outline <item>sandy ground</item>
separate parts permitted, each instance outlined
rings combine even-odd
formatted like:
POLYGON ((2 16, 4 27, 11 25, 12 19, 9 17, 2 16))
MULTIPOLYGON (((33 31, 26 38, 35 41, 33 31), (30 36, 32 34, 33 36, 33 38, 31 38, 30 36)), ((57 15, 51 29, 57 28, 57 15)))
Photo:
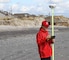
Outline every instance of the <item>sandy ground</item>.
MULTIPOLYGON (((0 60, 40 60, 37 48, 36 39, 36 34, 39 29, 37 28, 30 28, 26 29, 28 28, 24 29, 22 27, 12 28, 13 29, 9 28, 8 29, 4 27, 1 28, 0 26, 1 30, 0 31, 0 60)), ((68 60, 69 58, 69 28, 60 27, 58 28, 59 27, 55 28, 56 41, 55 42, 55 60, 68 60)), ((49 31, 51 31, 50 28, 49 31)))

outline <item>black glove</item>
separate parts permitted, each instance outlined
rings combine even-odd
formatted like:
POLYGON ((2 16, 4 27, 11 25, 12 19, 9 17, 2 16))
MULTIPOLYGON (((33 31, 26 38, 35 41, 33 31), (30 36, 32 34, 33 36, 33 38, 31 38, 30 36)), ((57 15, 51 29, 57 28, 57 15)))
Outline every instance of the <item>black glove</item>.
POLYGON ((51 36, 50 40, 51 39, 55 39, 55 36, 51 36))

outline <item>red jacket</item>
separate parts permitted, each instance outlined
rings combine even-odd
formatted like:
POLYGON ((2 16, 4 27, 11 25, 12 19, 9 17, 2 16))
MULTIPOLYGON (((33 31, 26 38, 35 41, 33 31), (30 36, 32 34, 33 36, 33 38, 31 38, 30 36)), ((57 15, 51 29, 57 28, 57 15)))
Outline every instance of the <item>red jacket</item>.
POLYGON ((53 56, 52 55, 52 47, 51 46, 52 40, 48 41, 46 41, 46 38, 49 33, 47 32, 49 31, 46 31, 42 28, 40 28, 40 29, 36 36, 37 46, 38 44, 38 49, 40 56, 40 58, 45 58, 53 56))

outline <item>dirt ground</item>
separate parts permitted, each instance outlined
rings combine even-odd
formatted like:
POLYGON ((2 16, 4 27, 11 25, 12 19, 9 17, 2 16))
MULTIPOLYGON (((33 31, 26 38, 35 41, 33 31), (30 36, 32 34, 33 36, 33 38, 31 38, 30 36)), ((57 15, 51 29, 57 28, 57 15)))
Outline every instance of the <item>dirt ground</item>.
MULTIPOLYGON (((21 29, 12 31, 7 31, 7 30, 2 32, 1 30, 0 32, 0 60, 40 60, 40 58, 38 52, 36 41, 36 34, 39 29, 40 28, 29 28, 27 29, 23 29, 19 30, 21 29)), ((55 30, 56 39, 55 40, 55 60, 68 60, 69 58, 69 28, 55 28, 58 30, 55 30)), ((50 28, 49 31, 51 31, 50 28)))

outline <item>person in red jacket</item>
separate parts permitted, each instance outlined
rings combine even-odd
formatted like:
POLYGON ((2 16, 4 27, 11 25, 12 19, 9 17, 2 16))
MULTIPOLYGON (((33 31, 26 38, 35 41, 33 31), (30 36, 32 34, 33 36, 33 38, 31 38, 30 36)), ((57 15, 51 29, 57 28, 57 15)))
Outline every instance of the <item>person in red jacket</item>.
POLYGON ((54 43, 54 37, 56 36, 53 36, 49 35, 48 29, 49 25, 49 24, 45 19, 42 23, 42 25, 36 36, 36 40, 38 47, 38 49, 41 60, 51 60, 52 52, 52 48, 51 44, 54 43))

